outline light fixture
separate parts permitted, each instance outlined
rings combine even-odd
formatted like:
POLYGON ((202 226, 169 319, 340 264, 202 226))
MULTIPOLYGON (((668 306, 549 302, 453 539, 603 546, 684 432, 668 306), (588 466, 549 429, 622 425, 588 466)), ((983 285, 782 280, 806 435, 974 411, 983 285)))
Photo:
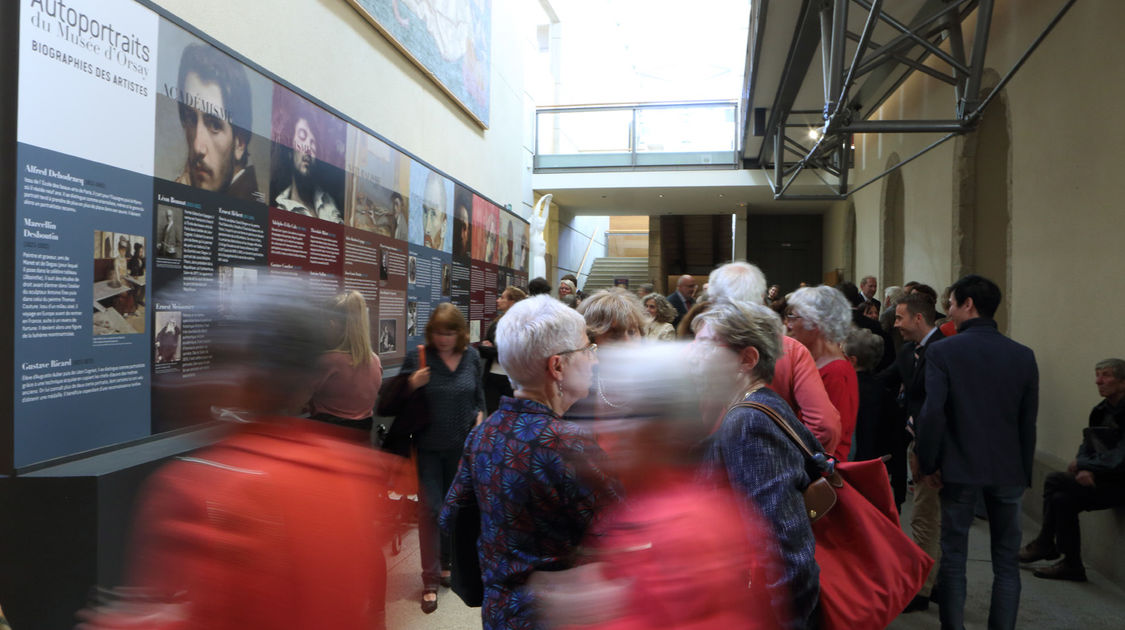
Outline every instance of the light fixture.
POLYGON ((658 198, 662 198, 665 196, 662 194, 657 195, 660 197, 658 198))
POLYGON ((820 139, 821 134, 819 129, 814 128, 809 130, 808 135, 810 139, 815 141, 820 139))
POLYGON ((718 197, 723 199, 724 195, 725 194, 719 193, 718 197))

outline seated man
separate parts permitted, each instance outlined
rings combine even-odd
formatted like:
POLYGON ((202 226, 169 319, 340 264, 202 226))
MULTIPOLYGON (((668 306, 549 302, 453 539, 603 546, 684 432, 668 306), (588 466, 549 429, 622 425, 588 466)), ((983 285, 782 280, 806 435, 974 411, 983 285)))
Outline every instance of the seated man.
POLYGON ((1055 472, 1048 475, 1044 484, 1043 519, 1040 535, 1020 551, 1020 562, 1057 559, 1062 553, 1063 559, 1056 564, 1036 570, 1033 575, 1040 578, 1085 581, 1086 576, 1081 557, 1081 544, 1078 514, 1083 511, 1101 510, 1125 504, 1125 390, 1125 360, 1115 358, 1102 361, 1096 365, 1096 384, 1103 401, 1093 408, 1075 460, 1071 461, 1066 472, 1055 472))

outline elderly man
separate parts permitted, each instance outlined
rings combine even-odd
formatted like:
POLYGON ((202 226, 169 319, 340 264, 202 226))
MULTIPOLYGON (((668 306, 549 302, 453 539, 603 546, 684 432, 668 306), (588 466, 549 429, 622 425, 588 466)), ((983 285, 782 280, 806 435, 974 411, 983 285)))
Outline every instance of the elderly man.
POLYGON ((859 288, 864 298, 865 303, 874 304, 876 308, 881 311, 881 305, 879 301, 874 298, 877 288, 877 279, 873 276, 865 276, 860 283, 859 288))
POLYGON ((694 304, 694 297, 696 292, 697 284, 695 278, 687 273, 678 278, 676 291, 666 296, 668 301, 676 310, 678 315, 672 323, 674 327, 678 326, 680 321, 687 312, 694 304))
POLYGON ((1103 400, 1093 408, 1075 459, 1070 462, 1066 471, 1048 474, 1044 484, 1042 525, 1038 536, 1020 551, 1020 562, 1057 559, 1062 553, 1064 558, 1057 563, 1034 571, 1038 578, 1086 581, 1086 576, 1081 557, 1079 513, 1125 505, 1125 391, 1125 360, 1114 358, 1098 362, 1095 367, 1095 383, 1103 400))

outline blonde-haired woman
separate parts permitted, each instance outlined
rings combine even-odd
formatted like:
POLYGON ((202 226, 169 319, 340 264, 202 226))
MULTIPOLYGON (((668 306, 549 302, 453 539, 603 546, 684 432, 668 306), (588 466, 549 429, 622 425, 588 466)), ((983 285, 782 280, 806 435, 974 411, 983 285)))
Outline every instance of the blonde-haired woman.
POLYGON ((320 356, 314 391, 308 403, 311 418, 357 430, 356 438, 367 441, 367 432, 371 431, 373 410, 382 381, 382 367, 379 358, 372 350, 368 309, 362 294, 356 291, 348 291, 333 298, 327 305, 327 344, 330 349, 320 356))
POLYGON ((670 341, 676 339, 676 331, 671 322, 675 320, 678 313, 663 295, 654 292, 646 295, 642 298, 642 302, 652 321, 647 324, 645 338, 651 340, 670 341))

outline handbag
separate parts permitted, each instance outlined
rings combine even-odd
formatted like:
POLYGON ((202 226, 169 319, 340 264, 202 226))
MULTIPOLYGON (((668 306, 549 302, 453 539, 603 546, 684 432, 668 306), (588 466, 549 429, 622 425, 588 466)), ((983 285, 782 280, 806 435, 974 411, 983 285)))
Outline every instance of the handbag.
POLYGON ((384 451, 408 457, 413 437, 428 427, 430 420, 425 394, 425 387, 421 387, 412 392, 409 389, 409 379, 412 372, 405 372, 385 381, 380 389, 376 412, 380 416, 395 418, 386 431, 382 445, 384 451))
POLYGON ((796 433, 790 424, 769 406, 754 402, 741 402, 730 407, 748 407, 759 411, 767 415, 803 453, 807 463, 820 472, 820 476, 811 481, 803 492, 806 513, 813 523, 824 517, 838 502, 837 489, 842 487, 843 481, 823 453, 814 453, 796 433))
POLYGON ((902 531, 885 467, 881 459, 865 461, 840 463, 836 469, 845 482, 839 490, 836 509, 812 525, 816 542, 815 557, 820 569, 821 626, 827 630, 850 628, 884 628, 896 618, 921 588, 935 562, 902 531))
MULTIPOLYGON (((820 627, 824 630, 886 627, 896 618, 921 588, 935 562, 902 531, 885 465, 880 458, 866 461, 838 463, 807 487, 804 494, 815 540, 815 558, 820 570, 820 627)), ((826 460, 823 453, 813 453, 790 426, 772 408, 756 403, 739 403, 766 413, 796 443, 813 465, 826 460)))
POLYGON ((484 587, 477 548, 477 544, 480 534, 480 509, 475 501, 468 505, 459 505, 455 513, 450 535, 451 541, 451 588, 463 601, 468 607, 480 607, 483 602, 484 587))

